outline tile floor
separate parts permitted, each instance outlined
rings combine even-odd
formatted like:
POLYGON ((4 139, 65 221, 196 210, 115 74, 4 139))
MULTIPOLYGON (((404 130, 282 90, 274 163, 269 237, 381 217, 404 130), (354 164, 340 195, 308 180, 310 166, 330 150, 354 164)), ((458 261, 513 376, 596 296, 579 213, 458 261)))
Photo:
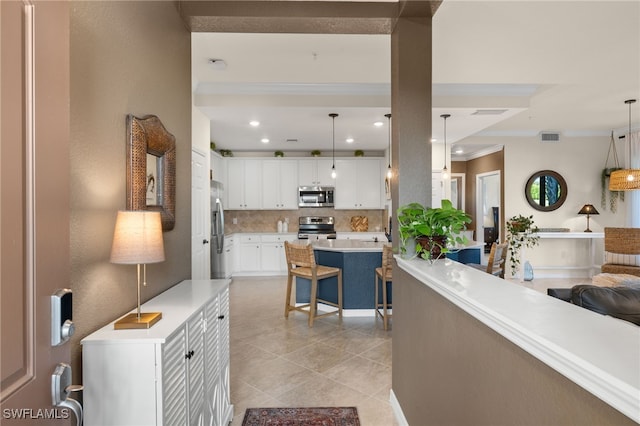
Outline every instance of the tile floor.
POLYGON ((250 407, 303 406, 356 406, 363 426, 388 426, 397 425, 388 401, 391 384, 391 330, 384 332, 381 320, 370 317, 344 317, 341 324, 336 316, 321 318, 310 329, 307 324, 307 316, 299 312, 291 312, 288 320, 283 317, 286 277, 234 278, 230 288, 230 305, 231 398, 235 411, 232 426, 241 425, 245 410, 250 407))
MULTIPOLYGON (((392 330, 384 332, 381 320, 370 317, 345 317, 341 324, 336 316, 320 318, 310 330, 307 324, 307 315, 292 311, 288 320, 283 317, 286 277, 253 277, 249 278, 234 278, 230 290, 231 318, 230 325, 231 379, 231 398, 235 411, 232 426, 241 425, 245 410, 250 407, 311 406, 357 406, 362 426, 390 426, 397 425, 388 401, 391 384, 391 352, 392 330)), ((522 282, 516 279, 510 281, 546 293, 547 287, 567 287, 588 281, 588 279, 559 279, 553 278, 522 282)))

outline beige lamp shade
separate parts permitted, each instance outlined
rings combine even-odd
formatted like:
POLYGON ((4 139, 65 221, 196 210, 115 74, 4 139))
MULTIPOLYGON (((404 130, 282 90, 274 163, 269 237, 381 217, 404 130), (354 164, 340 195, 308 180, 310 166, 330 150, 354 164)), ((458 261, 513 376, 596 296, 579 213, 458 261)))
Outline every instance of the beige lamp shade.
POLYGON ((112 263, 121 264, 145 264, 161 262, 165 260, 161 216, 159 212, 143 211, 119 211, 117 215, 110 260, 112 263))
POLYGON ((609 186, 609 190, 616 191, 636 190, 640 189, 640 169, 620 169, 612 172, 610 176, 609 186))

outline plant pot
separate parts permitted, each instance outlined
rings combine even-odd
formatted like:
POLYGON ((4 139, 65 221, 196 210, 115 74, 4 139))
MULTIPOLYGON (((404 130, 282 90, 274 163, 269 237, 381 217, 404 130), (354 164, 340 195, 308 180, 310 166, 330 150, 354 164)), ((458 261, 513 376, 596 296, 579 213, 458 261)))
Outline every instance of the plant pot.
POLYGON ((446 248, 447 240, 447 236, 435 235, 437 236, 422 236, 416 237, 416 242, 419 243, 422 248, 422 250, 419 256, 423 256, 423 253, 428 253, 428 258, 432 260, 436 260, 442 256, 442 250, 446 248))

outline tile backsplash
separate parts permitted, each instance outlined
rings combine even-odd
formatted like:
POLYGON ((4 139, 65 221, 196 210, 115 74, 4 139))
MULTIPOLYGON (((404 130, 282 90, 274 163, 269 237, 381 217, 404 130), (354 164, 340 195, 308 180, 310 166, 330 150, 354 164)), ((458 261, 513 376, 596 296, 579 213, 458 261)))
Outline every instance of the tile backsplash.
POLYGON ((253 232, 277 232, 277 224, 278 220, 285 221, 285 217, 289 219, 288 232, 298 232, 298 218, 301 216, 333 216, 335 219, 335 228, 337 232, 351 232, 351 216, 365 216, 368 218, 369 232, 382 232, 388 225, 387 221, 386 210, 339 210, 324 208, 306 208, 297 210, 225 210, 225 232, 230 233, 253 232), (233 223, 234 218, 237 219, 237 225, 233 223))

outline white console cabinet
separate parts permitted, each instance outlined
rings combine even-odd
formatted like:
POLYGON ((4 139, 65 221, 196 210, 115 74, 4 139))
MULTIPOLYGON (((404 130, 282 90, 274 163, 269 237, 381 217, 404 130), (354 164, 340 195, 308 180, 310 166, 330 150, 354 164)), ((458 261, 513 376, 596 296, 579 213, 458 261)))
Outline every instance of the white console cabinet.
POLYGON ((188 280, 180 283, 142 305, 142 312, 162 312, 162 319, 151 328, 142 330, 115 330, 112 323, 82 339, 84 399, 84 424, 89 425, 228 425, 233 418, 233 407, 230 402, 229 373, 229 280, 188 280))

